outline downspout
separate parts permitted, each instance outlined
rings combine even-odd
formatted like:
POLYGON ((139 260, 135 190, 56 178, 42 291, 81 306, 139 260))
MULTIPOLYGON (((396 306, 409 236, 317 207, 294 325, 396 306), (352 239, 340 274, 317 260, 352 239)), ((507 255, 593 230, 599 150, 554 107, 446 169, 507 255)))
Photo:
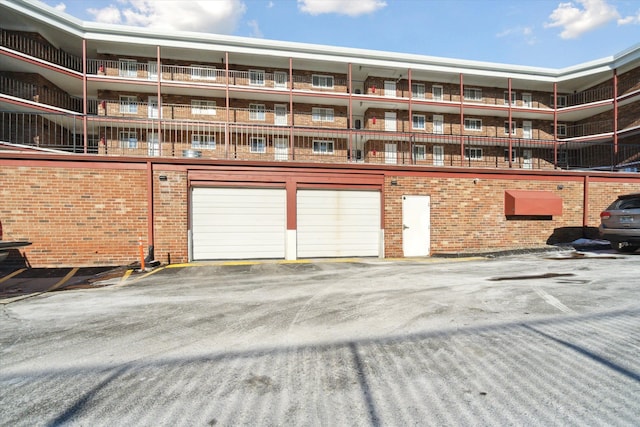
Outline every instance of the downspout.
POLYGON ((460 105, 460 142, 461 166, 464 167, 464 101, 463 103, 464 97, 464 82, 463 75, 464 74, 460 73, 460 105))
POLYGON ((613 104, 614 109, 613 130, 614 154, 618 154, 618 82, 617 69, 613 69, 613 104))
POLYGON ((348 151, 349 155, 348 162, 352 164, 354 156, 353 143, 353 117, 352 96, 353 92, 352 79, 352 63, 348 63, 348 89, 349 95, 348 110, 349 120, 348 118, 349 126, 349 134, 348 151))
POLYGON ((558 132, 557 113, 558 115, 557 108, 557 83, 554 83, 553 87, 554 105, 554 132, 553 136, 554 140, 554 168, 557 169, 558 157, 558 132))
POLYGON ((508 145, 508 164, 509 168, 513 168, 512 159, 513 142, 512 137, 513 138, 511 125, 512 121, 512 79, 508 77, 508 134, 509 138, 508 145))
POLYGON ((291 56, 289 59, 289 92, 290 122, 290 126, 289 128, 290 134, 291 160, 295 160, 295 152, 294 133, 295 119, 294 115, 293 106, 293 91, 294 87, 293 74, 293 61, 291 56))
POLYGON ((589 199, 589 177, 587 174, 584 178, 583 189, 583 227, 582 237, 586 239, 586 233, 588 226, 588 221, 589 199))
MULTIPOLYGON (((84 154, 88 154, 88 122, 87 124, 88 116, 88 102, 87 98, 88 94, 87 85, 87 43, 86 39, 83 39, 82 47, 83 65, 83 129, 84 141, 83 148, 84 154)), ((75 147, 75 142, 73 143, 74 147, 75 147)))
POLYGON ((153 175, 153 164, 151 161, 147 161, 147 204, 148 244, 148 253, 145 262, 149 263, 154 260, 154 216, 153 175))

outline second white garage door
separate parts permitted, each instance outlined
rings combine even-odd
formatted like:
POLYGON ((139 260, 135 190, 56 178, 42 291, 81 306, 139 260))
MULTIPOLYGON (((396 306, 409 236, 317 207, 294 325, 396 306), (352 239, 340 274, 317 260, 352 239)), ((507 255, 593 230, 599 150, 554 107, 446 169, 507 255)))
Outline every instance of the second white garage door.
POLYGON ((381 228, 380 212, 381 208, 379 191, 317 190, 298 190, 297 195, 297 257, 333 257, 356 256, 378 256, 380 252, 380 236, 381 228))
POLYGON ((192 259, 197 260, 268 258, 285 258, 286 206, 286 193, 284 189, 232 188, 197 188, 192 189, 192 259))

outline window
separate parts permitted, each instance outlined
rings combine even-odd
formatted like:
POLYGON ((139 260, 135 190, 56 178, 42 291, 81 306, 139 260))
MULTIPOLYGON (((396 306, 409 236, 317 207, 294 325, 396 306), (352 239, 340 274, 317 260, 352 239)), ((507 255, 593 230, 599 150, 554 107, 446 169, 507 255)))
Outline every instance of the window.
POLYGON ((412 128, 415 129, 419 129, 423 130, 426 128, 425 123, 426 123, 426 119, 424 115, 418 115, 414 114, 412 120, 412 128))
POLYGON ((425 160, 426 158, 426 149, 425 145, 414 145, 413 148, 413 157, 414 161, 421 160, 425 160))
POLYGON ((277 88, 286 88, 287 86, 287 73, 285 72, 278 71, 274 72, 274 86, 277 88))
MULTIPOLYGON (((557 105, 555 105, 559 108, 566 107, 567 105, 567 97, 563 95, 558 95, 557 98, 557 105)), ((554 105, 554 99, 552 94, 551 97, 551 105, 554 105)))
POLYGON ((119 136, 120 148, 131 149, 136 149, 138 146, 138 141, 136 132, 120 131, 119 136))
POLYGON ((464 121, 464 129, 466 130, 477 131, 481 131, 482 129, 482 121, 481 119, 477 119, 465 118, 464 121))
MULTIPOLYGON (((516 105, 516 93, 515 91, 511 91, 511 105, 516 105)), ((509 105, 509 93, 508 91, 504 91, 504 103, 505 105, 509 105)))
POLYGON ((515 136, 516 132, 516 125, 515 121, 512 121, 511 124, 511 134, 509 131, 509 123, 510 122, 506 121, 504 123, 504 131, 505 135, 509 135, 515 136))
POLYGON ((212 66, 201 65, 197 64, 191 64, 191 78, 194 80, 216 80, 216 68, 212 66))
POLYGON ((440 101, 444 100, 443 99, 443 87, 439 85, 435 85, 433 86, 432 87, 432 94, 433 100, 440 101))
POLYGON ((412 83, 412 97, 415 98, 420 99, 424 99, 425 97, 425 85, 420 83, 412 83))
POLYGON ((483 156, 482 149, 480 148, 465 148, 465 160, 482 160, 483 156))
POLYGON ((312 110, 312 121, 329 122, 334 122, 334 110, 331 108, 323 108, 314 107, 312 110))
POLYGON ((127 96, 121 95, 119 99, 120 99, 120 112, 127 114, 137 114, 138 110, 138 104, 136 96, 127 96))
POLYGON ((250 140, 250 152, 253 153, 265 153, 266 151, 266 145, 265 138, 261 137, 252 137, 250 140))
POLYGON ((333 88, 334 86, 334 77, 332 76, 318 75, 312 75, 312 87, 319 88, 333 88))
POLYGON ((201 134, 193 134, 191 140, 191 147, 195 149, 215 149, 216 147, 215 135, 201 134))
POLYGON ((265 72, 262 70, 250 70, 249 73, 249 85, 264 86, 265 84, 265 72))
POLYGON ((215 101, 203 100, 191 100, 191 113, 195 115, 216 115, 216 105, 215 101))
POLYGON ((482 101, 483 97, 482 96, 482 91, 481 89, 473 88, 465 88, 464 91, 464 98, 465 100, 476 101, 482 101))
MULTIPOLYGON (((558 124, 557 135, 560 136, 566 136, 567 134, 567 128, 566 124, 558 124)), ((552 126, 552 133, 556 133, 554 131, 553 123, 552 126)))
MULTIPOLYGON (((508 152, 509 154, 509 149, 507 148, 505 149, 504 150, 504 161, 507 162, 509 161, 509 157, 508 152)), ((511 152, 511 160, 513 163, 516 159, 516 149, 512 149, 511 152)))
POLYGON ((137 61, 128 59, 119 59, 119 77, 137 77, 137 61))
POLYGON ((313 153, 320 154, 332 154, 334 151, 334 142, 332 141, 328 141, 316 140, 314 141, 313 142, 313 153))
POLYGON ((524 107, 532 107, 532 95, 529 93, 523 93, 522 96, 522 103, 524 107))
POLYGON ((250 104, 249 109, 249 120, 263 121, 266 119, 265 106, 264 104, 250 104))

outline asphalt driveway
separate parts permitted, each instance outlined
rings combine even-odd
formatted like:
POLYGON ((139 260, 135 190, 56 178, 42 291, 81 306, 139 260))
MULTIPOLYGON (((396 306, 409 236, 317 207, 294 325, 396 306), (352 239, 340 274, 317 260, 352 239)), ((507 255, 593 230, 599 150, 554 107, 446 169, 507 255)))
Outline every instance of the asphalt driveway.
POLYGON ((0 423, 4 425, 331 425, 636 425, 640 417, 640 255, 599 254, 585 257, 556 253, 473 260, 444 260, 271 263, 168 268, 96 288, 48 293, 0 307, 0 423))

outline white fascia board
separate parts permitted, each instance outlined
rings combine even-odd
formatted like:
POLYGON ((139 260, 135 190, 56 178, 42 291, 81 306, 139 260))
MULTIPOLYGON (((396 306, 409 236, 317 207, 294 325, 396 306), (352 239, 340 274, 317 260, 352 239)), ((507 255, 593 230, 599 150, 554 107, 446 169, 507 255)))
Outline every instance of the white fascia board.
POLYGON ((28 0, 17 1, 7 0, 0 0, 0 6, 6 7, 31 18, 35 20, 69 33, 75 36, 82 38, 84 34, 82 27, 82 21, 61 12, 45 4, 38 1, 28 0))

